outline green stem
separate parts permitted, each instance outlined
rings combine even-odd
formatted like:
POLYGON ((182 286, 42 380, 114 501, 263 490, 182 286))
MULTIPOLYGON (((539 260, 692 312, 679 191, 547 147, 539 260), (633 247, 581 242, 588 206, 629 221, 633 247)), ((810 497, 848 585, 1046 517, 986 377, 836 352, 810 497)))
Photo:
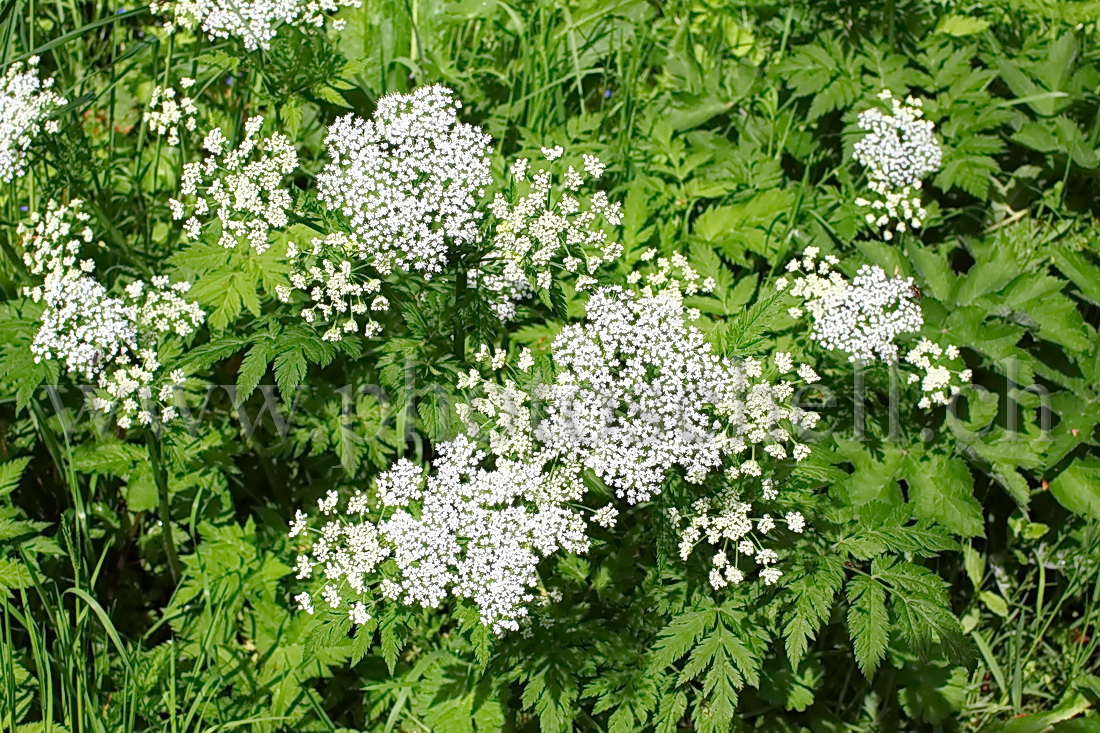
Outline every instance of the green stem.
POLYGON ((166 553, 172 577, 173 583, 177 583, 181 573, 181 566, 172 535, 167 475, 163 460, 160 439, 153 431, 149 431, 145 434, 152 468, 157 485, 159 500, 159 511, 162 533, 166 553))
POLYGON ((895 17, 896 13, 895 0, 887 0, 886 5, 886 13, 888 17, 888 42, 892 48, 895 44, 896 33, 895 24, 895 17))
POLYGON ((459 262, 456 272, 455 293, 455 310, 453 316, 453 343, 454 353, 460 362, 464 362, 465 352, 465 336, 461 314, 465 302, 468 282, 468 275, 465 263, 459 262))

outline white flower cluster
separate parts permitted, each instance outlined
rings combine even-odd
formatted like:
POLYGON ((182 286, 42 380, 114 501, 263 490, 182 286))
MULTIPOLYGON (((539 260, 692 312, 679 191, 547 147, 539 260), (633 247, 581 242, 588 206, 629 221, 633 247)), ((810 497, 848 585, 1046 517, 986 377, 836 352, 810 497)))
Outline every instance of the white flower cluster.
POLYGON ((750 455, 732 469, 736 474, 760 475, 757 450, 776 459, 805 455, 791 434, 790 427, 812 427, 817 415, 795 412, 787 404, 795 389, 790 382, 765 378, 762 363, 749 359, 739 366, 715 354, 701 331, 687 323, 681 293, 676 287, 653 291, 646 287, 637 297, 615 285, 598 289, 588 301, 586 322, 565 326, 554 341, 552 353, 557 372, 556 382, 543 390, 547 417, 538 427, 537 437, 557 455, 593 471, 630 504, 648 500, 659 493, 668 470, 681 466, 689 482, 699 483, 728 456, 750 455))
MULTIPOLYGON (((776 565, 779 559, 777 551, 762 546, 762 538, 777 527, 777 522, 784 523, 789 531, 800 534, 805 531, 806 521, 799 511, 790 511, 777 520, 767 513, 754 519, 752 503, 742 500, 738 490, 716 500, 700 499, 693 503, 690 516, 685 517, 675 507, 669 510, 669 518, 674 526, 680 527, 681 540, 678 549, 682 560, 686 561, 698 543, 703 540, 718 550, 713 556, 709 580, 713 588, 718 589, 743 582, 746 577, 744 563, 752 563, 759 567, 759 578, 766 585, 774 585, 783 574, 776 565), (733 551, 733 559, 728 555, 733 551)), ((763 479, 761 496, 765 501, 773 499, 778 495, 773 479, 763 479)))
MULTIPOLYGON (((191 131, 195 130, 197 125, 195 117, 198 113, 197 107, 192 99, 184 93, 179 93, 172 87, 154 86, 144 117, 148 126, 157 136, 167 136, 166 143, 171 146, 179 145, 179 133, 181 128, 191 131)), ((180 86, 185 90, 190 89, 195 83, 194 79, 185 77, 180 80, 180 86)))
POLYGON ((479 127, 457 121, 461 103, 446 86, 423 86, 408 94, 393 93, 381 98, 371 121, 352 114, 339 118, 329 128, 326 145, 331 159, 317 179, 319 193, 324 203, 347 218, 361 257, 382 274, 389 274, 394 268, 420 272, 427 278, 441 271, 447 257, 449 243, 470 243, 477 239, 481 215, 476 201, 491 180, 488 154, 490 139, 479 127))
MULTIPOLYGON (((211 38, 240 38, 248 50, 267 49, 281 24, 318 27, 324 24, 327 15, 345 7, 361 8, 361 0, 238 0, 228 3, 217 0, 152 0, 151 12, 170 15, 171 21, 165 25, 166 32, 173 33, 179 27, 190 29, 199 27, 211 38)), ((335 30, 342 30, 345 24, 341 19, 333 23, 335 30)))
MULTIPOLYGON (((813 322, 811 337, 827 349, 834 349, 848 354, 850 361, 879 359, 894 362, 897 356, 896 338, 903 334, 919 331, 924 322, 921 308, 915 300, 915 285, 912 278, 890 277, 878 266, 862 265, 850 282, 831 267, 838 261, 832 255, 815 262, 818 249, 806 248, 803 258, 790 261, 786 270, 791 273, 798 273, 790 289, 791 294, 804 300, 804 307, 811 315, 813 322)), ((803 308, 795 307, 791 309, 791 316, 800 317, 803 308)), ((784 277, 778 284, 784 288, 787 282, 784 277)))
POLYGON ((867 169, 870 189, 874 196, 871 200, 859 198, 856 205, 872 209, 865 217, 868 223, 882 230, 885 239, 892 240, 894 231, 900 232, 921 227, 926 213, 922 206, 919 194, 923 178, 938 169, 942 160, 942 151, 935 138, 933 122, 924 119, 920 100, 910 96, 903 102, 893 97, 889 90, 884 90, 878 97, 892 105, 892 114, 887 114, 875 107, 859 114, 857 125, 868 133, 854 146, 854 158, 867 169))
MULTIPOLYGON (((301 251, 293 242, 288 245, 288 258, 291 264, 290 282, 293 288, 306 294, 310 304, 300 311, 301 317, 308 323, 326 323, 331 325, 322 337, 329 341, 339 341, 347 334, 359 332, 368 338, 377 334, 382 327, 368 313, 386 310, 389 305, 388 300, 380 294, 381 283, 379 279, 356 273, 357 263, 354 259, 355 242, 344 233, 334 232, 323 238, 313 238, 309 251, 301 251), (357 317, 363 317, 364 325, 360 326, 357 317)), ((291 302, 292 288, 277 285, 276 293, 281 302, 291 302)))
POLYGON ((26 153, 32 142, 42 129, 51 133, 58 132, 58 122, 49 118, 57 108, 65 104, 65 100, 53 90, 54 79, 41 80, 38 71, 38 57, 30 57, 25 64, 18 62, 8 68, 0 81, 0 181, 9 182, 24 174, 26 153))
MULTIPOLYGON (((306 552, 298 557, 298 578, 308 578, 319 567, 327 583, 321 595, 333 609, 345 605, 352 620, 359 624, 374 600, 364 578, 375 571, 383 559, 392 558, 397 574, 380 582, 381 595, 413 606, 436 607, 449 595, 470 599, 480 608, 482 621, 497 632, 518 629, 518 619, 527 614, 524 605, 533 598, 528 589, 536 585, 538 560, 560 549, 584 553, 588 547, 585 521, 562 500, 583 488, 577 477, 546 471, 538 456, 498 457, 492 470, 480 467, 486 455, 464 434, 438 446, 432 473, 425 477, 422 470, 407 460, 401 460, 378 478, 379 509, 385 510, 385 518, 376 524, 363 517, 370 507, 365 496, 359 493, 348 502, 348 518, 329 521, 306 552)), ((307 592, 297 597, 301 608, 311 613, 313 598, 307 592)), ((320 507, 324 514, 332 514, 336 496, 333 491, 320 507)), ((303 531, 304 517, 291 531, 303 531)))
POLYGON ((517 316, 517 304, 530 298, 536 293, 526 277, 511 279, 506 276, 480 270, 473 270, 468 273, 471 287, 477 287, 481 289, 487 294, 490 308, 502 322, 509 322, 515 320, 517 316))
POLYGON ((186 282, 171 284, 166 276, 154 277, 150 283, 138 280, 129 283, 122 297, 115 297, 93 276, 94 262, 77 259, 82 244, 94 239, 80 200, 74 200, 66 206, 50 202, 44 216, 33 214, 30 226, 20 225, 16 231, 24 241, 24 260, 32 274, 43 276, 43 284, 25 289, 32 301, 44 303, 40 327, 30 347, 36 359, 60 360, 69 374, 93 381, 108 397, 92 397, 91 406, 104 412, 118 407, 117 424, 125 430, 136 420, 146 425, 158 420, 166 423, 175 417, 176 407, 167 404, 184 375, 177 370, 164 379, 156 348, 161 335, 187 336, 200 326, 205 315, 197 305, 182 299, 190 284, 186 282))
POLYGON ((956 370, 943 363, 946 361, 960 362, 960 354, 958 348, 953 345, 943 347, 923 337, 918 344, 905 355, 904 361, 920 370, 922 374, 910 373, 907 380, 912 384, 920 384, 923 395, 918 405, 921 409, 928 409, 938 405, 948 405, 954 396, 958 394, 962 387, 970 382, 972 375, 971 370, 965 368, 956 370))
MULTIPOLYGON (((483 347, 476 358, 498 373, 487 379, 473 369, 457 386, 480 394, 457 408, 466 432, 440 446, 430 475, 403 459, 379 478, 373 501, 359 493, 349 503, 349 519, 330 522, 298 561, 299 577, 306 578, 322 567, 326 583, 320 597, 353 618, 365 616, 376 601, 364 577, 377 571, 381 596, 410 604, 437 606, 449 595, 470 599, 480 608, 482 620, 498 632, 516 629, 537 582, 539 559, 558 550, 585 552, 588 542, 581 502, 586 494, 585 474, 596 474, 631 504, 658 494, 669 471, 679 468, 695 484, 723 465, 729 480, 760 478, 770 462, 807 458, 810 448, 795 441, 795 432, 815 427, 818 415, 789 405, 795 386, 780 375, 796 370, 800 380, 815 381, 818 376, 806 364, 796 368, 789 354, 777 355, 765 378, 765 362, 750 360, 738 365, 716 355, 699 330, 688 324, 680 288, 652 289, 648 284, 636 293, 617 287, 600 288, 590 297, 585 324, 565 327, 551 346, 558 375, 553 383, 526 390, 499 372, 507 365, 507 353, 483 347), (374 525, 361 515, 381 517, 374 525)), ((613 527, 619 510, 609 505, 591 512, 590 522, 613 527)), ((532 354, 523 349, 516 362, 521 371, 532 368, 532 354)), ((306 592, 298 596, 300 608, 311 612, 315 597, 306 592)), ((330 513, 338 500, 335 492, 322 501, 321 512, 330 513)), ((293 535, 306 530, 304 514, 294 522, 293 535)), ((787 526, 801 527, 793 516, 787 526)))
POLYGON ((558 162, 565 153, 560 146, 542 149, 549 166, 532 173, 528 159, 519 159, 510 166, 511 185, 508 195, 497 193, 489 209, 496 220, 492 254, 487 259, 507 282, 526 280, 539 289, 549 289, 554 272, 564 271, 578 275, 578 288, 583 289, 596 283, 592 275, 604 263, 618 258, 622 252, 622 244, 608 239, 607 233, 599 227, 600 220, 614 227, 622 222, 621 204, 609 200, 606 192, 596 191, 585 200, 579 196, 589 177, 596 180, 604 173, 605 165, 595 156, 583 155, 581 169, 569 164, 563 173, 558 162))
POLYGON ((283 180, 297 168, 297 154, 289 139, 278 132, 264 138, 257 137, 264 119, 258 116, 246 120, 244 138, 236 148, 229 148, 227 139, 220 128, 214 128, 206 136, 201 146, 210 154, 202 161, 189 163, 184 166, 181 183, 181 195, 185 200, 169 199, 169 205, 174 219, 179 220, 190 214, 183 226, 185 233, 192 239, 199 239, 205 219, 212 211, 220 223, 219 243, 226 248, 232 248, 245 238, 257 253, 263 253, 269 246, 268 232, 288 225, 287 211, 292 207, 292 197, 283 180))

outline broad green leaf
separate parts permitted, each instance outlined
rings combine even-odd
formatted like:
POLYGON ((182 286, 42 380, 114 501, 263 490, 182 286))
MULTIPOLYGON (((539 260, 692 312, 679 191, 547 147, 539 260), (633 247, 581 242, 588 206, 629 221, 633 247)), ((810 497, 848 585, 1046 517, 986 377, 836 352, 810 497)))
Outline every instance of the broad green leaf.
POLYGON ((941 18, 936 26, 935 33, 949 35, 957 37, 963 37, 983 32, 990 27, 990 22, 983 19, 957 15, 949 15, 941 18))
POLYGON ((911 455, 906 458, 905 479, 909 486, 909 501, 917 518, 930 519, 964 537, 984 536, 984 524, 981 506, 973 496, 973 479, 965 463, 957 458, 951 458, 938 454, 928 454, 920 458, 911 455))
POLYGON ((1077 458, 1066 469, 1048 483, 1050 491, 1062 506, 1078 514, 1100 519, 1100 460, 1077 458))

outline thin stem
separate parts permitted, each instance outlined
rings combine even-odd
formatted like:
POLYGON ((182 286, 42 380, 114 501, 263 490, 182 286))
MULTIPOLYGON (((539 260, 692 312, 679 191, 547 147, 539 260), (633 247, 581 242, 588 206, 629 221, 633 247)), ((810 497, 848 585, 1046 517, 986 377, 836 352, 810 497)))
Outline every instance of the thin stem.
POLYGON ((465 336, 461 314, 466 298, 468 279, 468 273, 464 262, 460 261, 456 270, 455 293, 455 308, 453 316, 453 343, 454 353, 460 362, 464 361, 465 353, 465 336))
POLYGON ((160 438, 155 432, 150 430, 145 434, 152 468, 157 485, 159 500, 159 513, 165 549, 172 577, 173 583, 177 583, 181 573, 180 563, 172 534, 167 475, 160 443, 160 438))

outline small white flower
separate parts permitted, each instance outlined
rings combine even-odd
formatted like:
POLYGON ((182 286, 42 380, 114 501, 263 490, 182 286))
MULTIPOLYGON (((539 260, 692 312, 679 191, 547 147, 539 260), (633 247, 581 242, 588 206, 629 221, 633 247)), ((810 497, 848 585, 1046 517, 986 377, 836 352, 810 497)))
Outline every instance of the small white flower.
MULTIPOLYGON (((178 27, 190 29, 201 28, 211 39, 236 37, 241 39, 247 50, 267 49, 281 24, 311 27, 321 26, 328 15, 342 7, 361 7, 361 0, 237 0, 230 6, 215 0, 153 0, 151 11, 170 15, 170 21, 164 24, 165 33, 174 33, 178 27)), ((333 26, 338 32, 346 23, 341 19, 334 22, 333 26)))
POLYGON ((298 604, 299 609, 311 615, 314 615, 314 608, 312 602, 312 598, 308 593, 304 592, 295 596, 294 599, 298 604))
POLYGON ((607 528, 614 527, 617 521, 618 511, 616 507, 612 504, 608 504, 594 513, 592 517, 592 521, 601 526, 607 528))
POLYGON ((49 118, 67 101, 53 91, 54 79, 41 80, 38 71, 38 57, 32 57, 24 64, 18 62, 9 67, 0 79, 0 181, 10 182, 25 173, 25 156, 32 142, 43 129, 48 133, 54 133, 58 131, 57 121, 49 118))
POLYGON ((367 607, 361 602, 355 602, 349 609, 349 617, 353 624, 361 626, 369 622, 372 616, 367 611, 367 607))

